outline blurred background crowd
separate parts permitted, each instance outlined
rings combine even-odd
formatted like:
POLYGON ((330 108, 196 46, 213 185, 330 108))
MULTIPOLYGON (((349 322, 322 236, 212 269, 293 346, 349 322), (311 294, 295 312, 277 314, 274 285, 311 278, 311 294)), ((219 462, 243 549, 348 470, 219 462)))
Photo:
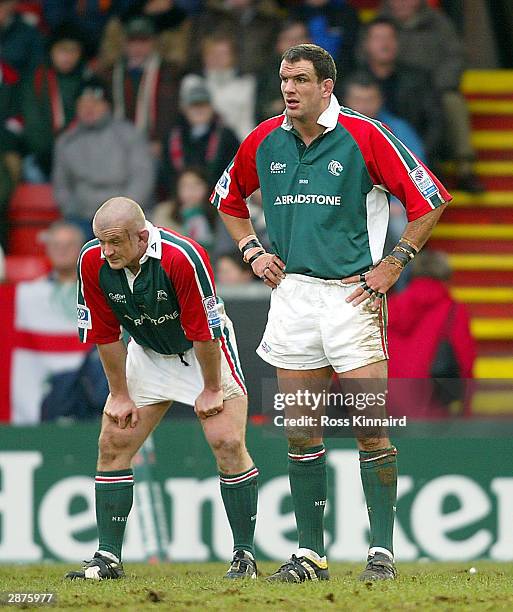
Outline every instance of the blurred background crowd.
MULTIPOLYGON (((452 188, 472 199, 482 196, 490 187, 475 170, 477 156, 467 95, 463 96, 462 79, 467 69, 513 69, 513 6, 509 0, 73 0, 0 0, 0 278, 10 284, 37 278, 35 293, 29 299, 37 311, 26 318, 57 338, 73 327, 75 263, 82 242, 91 236, 91 218, 97 206, 111 196, 123 194, 139 202, 152 222, 175 229, 197 240, 211 253, 220 285, 252 284, 254 280, 207 201, 214 184, 234 155, 239 144, 258 122, 284 111, 278 75, 281 54, 292 45, 309 41, 325 47, 336 59, 339 75, 335 90, 340 103, 385 123, 452 188), (42 303, 50 312, 44 318, 42 303)), ((407 223, 400 202, 391 202, 390 240, 395 242, 407 223)), ((251 197, 250 206, 258 234, 265 243, 265 226, 258 192, 251 197)), ((82 348, 72 343, 63 350, 80 356, 82 348)), ((445 270, 437 282, 447 283, 450 273, 445 270)), ((36 412, 21 423, 39 419, 36 412)), ((464 363, 465 372, 472 372, 472 363, 464 363)), ((13 288, 12 301, 21 300, 13 288)), ((26 410, 30 401, 19 399, 26 410)))
MULTIPOLYGON (((512 58, 499 53, 499 41, 507 22, 495 19, 501 1, 481 2, 486 21, 475 11, 480 2, 408 0, 365 1, 351 0, 81 0, 66 2, 0 0, 0 91, 2 248, 9 250, 7 215, 11 193, 19 181, 35 184, 51 183, 59 214, 81 226, 87 237, 91 234, 90 219, 98 204, 115 194, 124 193, 142 204, 150 219, 188 234, 218 257, 232 250, 207 203, 211 188, 233 156, 239 143, 258 122, 284 111, 277 77, 281 54, 291 45, 311 41, 324 47, 336 58, 339 74, 336 92, 341 103, 386 123, 420 158, 439 170, 442 159, 456 162, 454 187, 475 193, 485 188, 471 168, 476 156, 471 140, 468 109, 460 90, 461 77, 471 61, 484 62, 482 41, 487 41, 489 67, 507 64, 512 58), (475 46, 480 26, 479 53, 472 59, 466 41, 475 46)), ((228 271, 231 258, 223 259, 222 269, 228 271)))

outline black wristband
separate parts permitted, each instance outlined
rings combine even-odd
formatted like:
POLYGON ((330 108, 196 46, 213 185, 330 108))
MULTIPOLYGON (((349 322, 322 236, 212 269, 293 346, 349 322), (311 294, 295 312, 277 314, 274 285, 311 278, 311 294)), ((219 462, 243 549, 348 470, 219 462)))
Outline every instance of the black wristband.
POLYGON ((243 258, 244 259, 245 252, 253 248, 259 247, 263 248, 260 242, 256 239, 252 239, 246 243, 241 249, 241 253, 243 258))
POLYGON ((417 251, 410 245, 402 240, 399 240, 398 244, 393 248, 399 248, 405 251, 409 254, 410 254, 410 258, 412 259, 417 255, 418 251, 417 251))
POLYGON ((249 259, 247 263, 250 265, 253 265, 251 264, 262 255, 265 254, 265 250, 262 249, 262 250, 256 253, 249 259))
POLYGON ((412 248, 416 255, 420 250, 420 248, 415 244, 406 238, 402 237, 401 237, 399 241, 401 243, 406 244, 410 247, 412 248))
POLYGON ((410 260, 413 260, 415 256, 416 255, 409 251, 407 251, 402 247, 400 243, 399 244, 395 246, 393 250, 402 252, 406 254, 410 260))
POLYGON ((405 266, 410 262, 410 256, 403 251, 401 250, 394 249, 391 254, 394 257, 405 266))

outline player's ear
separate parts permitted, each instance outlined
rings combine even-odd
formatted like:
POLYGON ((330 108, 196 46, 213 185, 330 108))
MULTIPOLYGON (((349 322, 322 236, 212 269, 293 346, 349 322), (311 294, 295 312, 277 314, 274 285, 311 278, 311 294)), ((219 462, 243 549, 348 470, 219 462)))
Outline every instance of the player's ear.
POLYGON ((148 242, 149 238, 149 231, 146 229, 141 229, 143 230, 139 230, 138 235, 140 241, 144 242, 148 242))
POLYGON ((322 83, 322 93, 323 97, 330 97, 333 92, 334 86, 334 81, 331 79, 324 79, 322 83))

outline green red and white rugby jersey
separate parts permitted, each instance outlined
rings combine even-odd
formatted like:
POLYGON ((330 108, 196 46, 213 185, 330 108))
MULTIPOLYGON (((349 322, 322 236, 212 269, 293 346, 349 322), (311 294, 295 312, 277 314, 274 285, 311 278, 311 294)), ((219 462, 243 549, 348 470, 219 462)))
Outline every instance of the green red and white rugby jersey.
POLYGON ((122 325, 137 343, 165 355, 181 353, 192 347, 192 341, 204 341, 221 337, 221 322, 218 310, 213 273, 206 251, 194 241, 170 230, 155 227, 147 221, 147 228, 150 233, 147 250, 141 261, 141 267, 131 289, 126 270, 112 270, 103 256, 98 240, 92 240, 83 246, 78 262, 78 327, 81 340, 101 344, 113 343, 120 338, 122 325))
POLYGON ((285 115, 266 120, 254 129, 243 142, 234 158, 219 180, 210 200, 221 212, 240 218, 249 218, 245 199, 260 187, 268 233, 273 250, 286 264, 286 271, 327 279, 343 278, 366 270, 382 258, 389 215, 389 194, 396 196, 405 206, 409 221, 419 218, 452 198, 435 176, 381 123, 339 105, 333 95, 329 107, 319 117, 318 123, 326 128, 325 132, 306 147, 285 115))

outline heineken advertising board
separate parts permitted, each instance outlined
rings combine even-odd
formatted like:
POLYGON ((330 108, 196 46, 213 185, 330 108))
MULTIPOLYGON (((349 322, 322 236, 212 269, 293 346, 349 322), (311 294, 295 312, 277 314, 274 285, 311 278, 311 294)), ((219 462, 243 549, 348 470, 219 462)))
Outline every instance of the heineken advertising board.
MULTIPOLYGON (((441 560, 462 560, 480 558, 510 561, 513 557, 513 468, 511 440, 505 437, 487 439, 454 437, 397 438, 399 471, 397 515, 395 545, 397 558, 404 561, 426 557, 441 560)), ((0 427, 0 562, 36 562, 48 559, 76 561, 90 557, 95 548, 94 477, 98 424, 60 426, 47 424, 32 428, 0 427)), ((165 548, 169 558, 176 561, 200 561, 229 559, 231 550, 231 539, 221 500, 214 460, 196 420, 176 421, 171 419, 161 423, 154 436, 156 460, 153 472, 163 500, 163 517, 167 530, 165 548)), ((248 446, 260 470, 259 510, 256 534, 258 558, 286 559, 294 550, 296 536, 287 474, 286 441, 282 438, 270 435, 263 427, 249 426, 248 446)), ((329 493, 326 514, 326 531, 329 558, 333 560, 363 560, 367 549, 368 525, 356 451, 352 439, 328 439, 329 493)), ((139 504, 133 510, 128 523, 124 551, 125 561, 136 561, 145 558, 145 545, 139 513, 145 504, 139 504)))

